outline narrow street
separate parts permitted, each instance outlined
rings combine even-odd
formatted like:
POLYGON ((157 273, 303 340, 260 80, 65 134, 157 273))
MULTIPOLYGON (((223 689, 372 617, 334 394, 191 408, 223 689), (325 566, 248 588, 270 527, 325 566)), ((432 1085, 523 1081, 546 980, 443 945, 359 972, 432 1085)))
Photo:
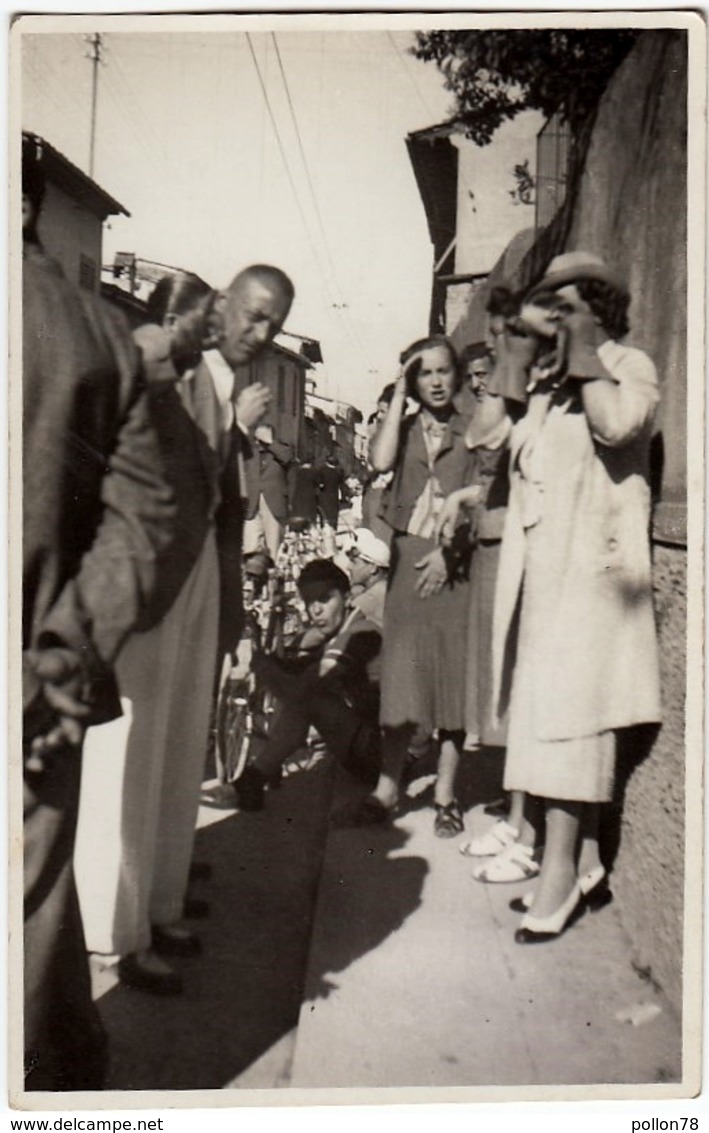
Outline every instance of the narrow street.
MULTIPOLYGON (((465 1086, 672 1082, 679 1078, 680 1022, 663 996, 635 971, 616 905, 588 914, 557 942, 524 948, 512 941, 518 917, 508 906, 528 888, 523 884, 487 886, 471 880, 471 861, 457 852, 459 842, 434 839, 427 794, 407 801, 395 823, 387 829, 340 831, 329 826, 329 814, 353 789, 325 763, 288 776, 278 791, 269 793, 266 810, 256 815, 202 805, 194 856, 214 867, 211 881, 194 886, 193 894, 208 899, 212 915, 197 923, 205 951, 200 959, 178 961, 187 987, 183 996, 164 1000, 119 986, 112 970, 94 971, 95 993, 113 1045, 109 1090, 253 1089, 346 1087, 465 1086), (627 1012, 638 1025, 618 1019, 627 1012)), ((497 759, 484 755, 466 760, 463 789, 468 837, 492 822, 482 806, 499 792, 497 759)))

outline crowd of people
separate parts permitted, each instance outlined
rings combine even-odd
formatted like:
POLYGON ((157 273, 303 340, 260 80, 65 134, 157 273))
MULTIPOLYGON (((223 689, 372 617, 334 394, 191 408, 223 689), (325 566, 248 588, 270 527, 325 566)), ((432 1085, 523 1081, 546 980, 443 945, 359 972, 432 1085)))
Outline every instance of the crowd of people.
POLYGON ((597 256, 578 250, 555 257, 542 280, 522 294, 492 291, 487 338, 458 353, 443 335, 424 337, 402 351, 398 377, 382 391, 370 423, 369 469, 361 498, 330 453, 324 463, 299 461, 267 421, 271 394, 265 385, 241 380, 246 368, 282 329, 294 298, 294 285, 280 269, 263 263, 246 268, 221 292, 181 274, 162 281, 151 296, 145 324, 131 335, 112 308, 68 284, 36 236, 43 189, 40 165, 31 151, 23 159, 23 333, 24 459, 23 670, 25 821, 25 1088, 35 1090, 101 1089, 106 1073, 106 1042, 91 995, 87 950, 116 965, 120 981, 149 994, 179 994, 183 980, 169 958, 199 953, 199 937, 184 921, 207 911, 188 896, 195 825, 212 719, 225 657, 237 654, 244 627, 244 591, 276 572, 296 586, 303 618, 277 652, 255 641, 250 668, 276 704, 267 733, 229 788, 240 811, 267 807, 269 784, 313 731, 364 789, 332 821, 360 828, 388 823, 403 804, 403 782, 421 751, 434 752, 433 836, 456 839, 480 883, 537 880, 520 901, 519 944, 542 943, 563 933, 586 907, 610 898, 598 842, 599 806, 612 798, 618 730, 659 719, 659 686, 649 552, 649 441, 659 388, 651 359, 624 343, 630 297, 622 279, 597 256), (498 749, 510 808, 482 837, 468 838, 459 793, 459 765, 482 747, 498 749))

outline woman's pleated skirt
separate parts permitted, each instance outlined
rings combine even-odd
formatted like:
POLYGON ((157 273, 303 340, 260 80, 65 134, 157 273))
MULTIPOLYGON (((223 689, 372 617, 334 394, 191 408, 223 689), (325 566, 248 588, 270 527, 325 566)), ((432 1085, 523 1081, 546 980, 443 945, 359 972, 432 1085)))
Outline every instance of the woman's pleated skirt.
POLYGON ((467 578, 461 578, 447 584, 440 593, 424 599, 420 598, 415 587, 420 574, 415 564, 435 547, 434 541, 396 532, 393 539, 390 581, 384 615, 381 678, 381 723, 385 726, 415 725, 430 733, 435 730, 460 731, 464 729, 465 707, 465 662, 467 635, 469 588, 467 578))

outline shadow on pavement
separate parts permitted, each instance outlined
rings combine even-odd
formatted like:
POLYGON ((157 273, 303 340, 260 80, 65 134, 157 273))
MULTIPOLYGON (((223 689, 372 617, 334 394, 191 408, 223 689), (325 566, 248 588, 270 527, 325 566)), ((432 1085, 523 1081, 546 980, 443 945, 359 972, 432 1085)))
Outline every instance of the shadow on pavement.
POLYGON ((420 904, 424 880, 429 868, 424 858, 413 856, 390 856, 407 843, 408 835, 396 826, 369 830, 360 829, 331 831, 321 883, 318 914, 312 944, 305 999, 325 998, 339 986, 335 975, 344 971, 359 958, 379 947, 384 940, 399 929, 420 904))
MULTIPOLYGON (((321 883, 315 932, 313 936, 305 999, 325 998, 338 987, 337 976, 358 959, 377 948, 392 934, 398 931, 407 919, 419 906, 429 863, 421 856, 405 856, 400 852, 410 837, 399 825, 378 828, 331 831, 321 883)), ((465 810, 500 797, 505 754, 502 749, 487 748, 463 758, 459 774, 459 796, 465 810)), ((432 806, 432 787, 420 794, 402 798, 401 814, 432 806)), ((335 789, 335 808, 341 806, 353 790, 339 772, 335 789)), ((435 760, 424 758, 417 770, 422 776, 435 769, 435 760)))
POLYGON ((186 981, 183 995, 165 999, 116 985, 97 1001, 110 1038, 111 1066, 108 1090, 173 1090, 223 1088, 297 1024, 316 896, 326 836, 332 783, 331 769, 325 764, 286 779, 278 791, 268 793, 266 810, 257 814, 231 813, 196 833, 195 858, 212 863, 213 879, 193 890, 211 903, 211 917, 192 924, 202 939, 203 955, 196 959, 174 961, 186 981))

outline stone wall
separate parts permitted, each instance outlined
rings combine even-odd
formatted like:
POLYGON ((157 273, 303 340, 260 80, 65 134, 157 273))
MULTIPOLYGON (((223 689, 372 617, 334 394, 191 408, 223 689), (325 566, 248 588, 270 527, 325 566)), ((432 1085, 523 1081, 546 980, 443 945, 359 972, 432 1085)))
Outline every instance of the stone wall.
POLYGON ((587 249, 600 255, 627 277, 632 297, 630 342, 646 350, 657 365, 662 397, 657 420, 655 487, 660 498, 654 528, 663 542, 654 543, 654 586, 662 668, 663 725, 657 736, 639 730, 621 743, 620 789, 623 795, 613 883, 622 920, 633 942, 637 961, 663 988, 678 1009, 681 1004, 681 980, 685 780, 686 550, 681 544, 686 493, 686 308, 687 304, 686 229, 687 42, 685 32, 659 31, 645 33, 616 73, 598 109, 565 247, 587 249), (671 530, 662 528, 667 514, 672 516, 671 530))
MULTIPOLYGON (((686 552, 683 548, 658 545, 654 547, 654 590, 660 648, 663 707, 663 723, 659 732, 639 730, 624 737, 619 746, 619 838, 613 876, 613 887, 622 921, 631 939, 637 965, 660 985, 678 1011, 682 1004, 682 943, 683 921, 685 776, 686 600, 686 552)), ((687 752, 687 758, 702 763, 703 751, 687 752)), ((689 849, 701 855, 701 845, 689 849)), ((696 914, 701 916, 701 899, 696 914)))

